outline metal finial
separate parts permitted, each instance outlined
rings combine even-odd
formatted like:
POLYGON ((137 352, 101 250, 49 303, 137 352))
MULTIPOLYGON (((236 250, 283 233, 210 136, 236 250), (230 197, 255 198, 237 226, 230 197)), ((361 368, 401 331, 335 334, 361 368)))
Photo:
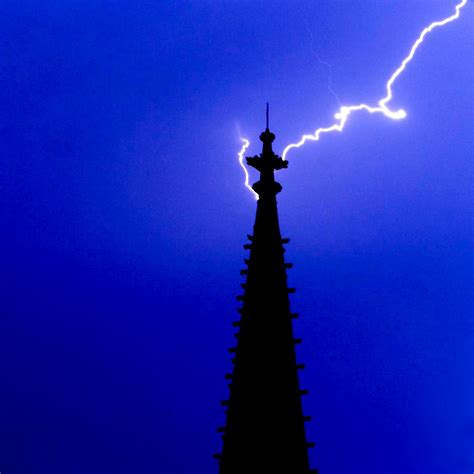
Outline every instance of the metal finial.
POLYGON ((269 104, 267 101, 266 106, 266 128, 268 131, 269 127, 269 104))

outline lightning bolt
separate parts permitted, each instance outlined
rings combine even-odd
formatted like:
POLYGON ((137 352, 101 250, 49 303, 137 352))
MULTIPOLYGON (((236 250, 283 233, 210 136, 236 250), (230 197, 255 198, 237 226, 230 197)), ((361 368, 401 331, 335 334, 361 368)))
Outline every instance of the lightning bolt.
MULTIPOLYGON (((318 128, 313 134, 304 134, 298 142, 287 145, 283 151, 281 159, 285 160, 287 155, 290 150, 301 147, 308 141, 319 141, 322 134, 337 132, 342 132, 351 114, 355 112, 363 110, 371 114, 380 113, 393 120, 400 120, 406 118, 407 114, 405 110, 401 109, 395 111, 390 109, 387 105, 393 98, 393 93, 392 88, 395 82, 415 56, 417 50, 424 40, 427 35, 437 28, 445 25, 459 18, 461 10, 467 3, 467 0, 461 0, 455 7, 455 11, 451 16, 435 22, 424 28, 412 46, 408 54, 388 80, 386 84, 386 94, 383 98, 379 100, 376 106, 371 106, 366 104, 362 104, 346 106, 341 106, 339 110, 335 115, 336 122, 328 127, 318 128)), ((243 163, 243 155, 250 144, 249 140, 242 138, 244 145, 239 154, 240 165, 245 169, 246 179, 245 185, 255 194, 248 182, 249 178, 248 172, 243 163)))
POLYGON ((255 197, 257 199, 258 199, 258 195, 252 188, 249 182, 249 174, 247 169, 244 163, 244 155, 246 151, 250 145, 250 141, 248 139, 244 138, 239 138, 242 142, 242 146, 238 154, 239 163, 243 170, 245 175, 245 180, 244 184, 250 191, 255 197))
POLYGON ((327 83, 327 87, 330 92, 335 98, 338 105, 342 106, 338 95, 335 91, 332 86, 332 66, 327 62, 323 60, 317 51, 314 44, 314 37, 312 32, 309 26, 307 19, 305 18, 304 22, 307 30, 310 37, 310 44, 312 53, 314 54, 319 64, 323 66, 327 69, 328 76, 327 83))

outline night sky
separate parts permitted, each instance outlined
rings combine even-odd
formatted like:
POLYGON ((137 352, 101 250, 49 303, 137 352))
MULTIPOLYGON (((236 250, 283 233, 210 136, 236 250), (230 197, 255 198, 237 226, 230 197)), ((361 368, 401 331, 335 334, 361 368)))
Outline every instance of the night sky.
MULTIPOLYGON (((456 0, 194 0, 184 1, 2 0, 0 19, 0 212, 2 256, 0 315, 0 471, 5 474, 209 474, 218 472, 212 456, 222 445, 215 428, 225 421, 219 401, 229 395, 224 376, 231 366, 227 348, 234 344, 231 322, 236 319, 246 236, 252 230, 256 201, 243 185, 244 176, 237 160, 240 133, 252 141, 249 154, 259 153, 266 101, 270 102, 276 154, 303 134, 332 123, 339 104, 327 87, 329 69, 316 57, 331 64, 333 86, 343 104, 374 103, 384 95, 385 84, 425 25, 452 14, 456 0)), ((284 191, 278 196, 282 236, 292 238, 285 257, 296 266, 289 272, 289 284, 297 288, 291 308, 302 315, 295 325, 296 336, 304 338, 297 358, 306 365, 301 384, 311 392, 304 400, 305 412, 313 416, 308 437, 316 442, 311 464, 325 474, 470 474, 474 469, 474 126, 474 3, 465 6, 460 19, 431 33, 394 89, 393 107, 407 110, 407 120, 393 121, 379 115, 353 114, 343 134, 333 134, 288 154, 289 168, 277 174, 284 191)))

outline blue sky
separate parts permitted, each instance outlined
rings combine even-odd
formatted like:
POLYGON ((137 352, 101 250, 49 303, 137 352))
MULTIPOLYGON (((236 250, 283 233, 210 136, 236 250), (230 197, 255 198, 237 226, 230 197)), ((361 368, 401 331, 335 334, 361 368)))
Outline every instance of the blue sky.
MULTIPOLYGON (((384 95, 386 82, 425 25, 452 14, 455 1, 370 0, 268 1, 5 1, 0 18, 1 242, 4 249, 0 329, 0 471, 10 474, 213 473, 220 441, 215 429, 224 420, 219 402, 228 392, 223 377, 231 364, 226 350, 231 344, 245 237, 252 229, 256 202, 243 185, 244 176, 237 160, 240 133, 252 141, 249 154, 259 153, 258 135, 264 127, 264 102, 271 102, 271 129, 278 135, 273 147, 277 153, 304 133, 331 123, 338 104, 328 89, 328 70, 313 53, 331 65, 333 86, 343 103, 375 102, 384 95)), ((470 1, 459 20, 433 32, 394 88, 393 107, 403 107, 409 115, 403 122, 364 114, 354 115, 342 134, 333 134, 289 154, 289 169, 278 174, 284 189, 278 198, 282 233, 291 238, 286 258, 295 264, 288 281, 298 289, 291 308, 301 314, 295 330, 303 339, 298 358, 307 365, 301 384, 310 390, 304 410, 313 416, 308 435, 317 443, 311 458, 322 474, 463 474, 474 470, 473 177, 474 7, 470 1)))

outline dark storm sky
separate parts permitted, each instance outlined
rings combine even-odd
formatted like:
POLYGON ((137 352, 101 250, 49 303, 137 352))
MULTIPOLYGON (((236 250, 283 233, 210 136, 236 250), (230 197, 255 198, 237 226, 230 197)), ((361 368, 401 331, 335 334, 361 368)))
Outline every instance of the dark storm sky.
MULTIPOLYGON (((209 474, 217 472, 212 456, 221 446, 215 428, 224 422, 219 400, 228 394, 223 376, 231 364, 226 349, 233 344, 231 322, 235 319, 245 236, 252 228, 256 203, 243 185, 243 173, 238 164, 239 130, 252 140, 251 155, 260 152, 257 138, 264 125, 264 103, 270 100, 276 153, 303 133, 331 123, 338 104, 327 88, 327 68, 319 63, 310 45, 333 67, 333 85, 343 103, 374 102, 383 96, 385 83, 424 26, 452 14, 456 0, 169 1, 3 0, 0 7, 0 179, 2 264, 0 338, 0 472, 7 474, 209 474)), ((295 266, 289 276, 290 285, 298 287, 291 308, 301 314, 295 332, 304 339, 298 358, 307 365, 301 384, 310 390, 304 410, 313 417, 308 436, 318 444, 311 457, 322 474, 463 474, 474 471, 474 321, 473 156, 474 4, 465 6, 461 19, 431 34, 394 88, 394 107, 405 107, 409 118, 400 122, 363 114, 354 115, 343 134, 334 134, 289 154, 290 168, 278 175, 284 189, 279 199, 282 234, 292 238, 286 256, 295 266)))

